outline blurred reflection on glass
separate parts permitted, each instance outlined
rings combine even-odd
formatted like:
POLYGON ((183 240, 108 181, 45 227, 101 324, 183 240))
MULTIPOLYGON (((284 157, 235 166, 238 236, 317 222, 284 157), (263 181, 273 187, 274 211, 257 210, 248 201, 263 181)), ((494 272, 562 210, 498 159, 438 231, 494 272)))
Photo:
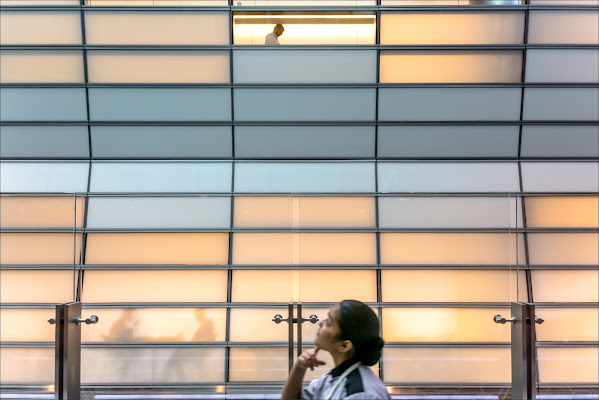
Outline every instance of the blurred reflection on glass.
POLYGON ((122 310, 121 315, 111 326, 107 334, 102 334, 102 337, 109 342, 128 342, 135 341, 135 337, 134 332, 137 326, 141 321, 137 317, 137 310, 132 308, 126 308, 122 310))

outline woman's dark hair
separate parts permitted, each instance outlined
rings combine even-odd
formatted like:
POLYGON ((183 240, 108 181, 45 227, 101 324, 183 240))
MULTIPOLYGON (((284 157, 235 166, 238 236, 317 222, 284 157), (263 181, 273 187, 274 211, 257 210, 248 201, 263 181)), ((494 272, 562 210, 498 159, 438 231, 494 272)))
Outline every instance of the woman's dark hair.
POLYGON ((353 300, 344 300, 340 302, 339 313, 337 318, 340 329, 340 340, 351 340, 355 352, 354 357, 366 365, 370 366, 376 364, 380 358, 384 342, 379 335, 379 321, 375 313, 365 304, 359 301, 353 300))

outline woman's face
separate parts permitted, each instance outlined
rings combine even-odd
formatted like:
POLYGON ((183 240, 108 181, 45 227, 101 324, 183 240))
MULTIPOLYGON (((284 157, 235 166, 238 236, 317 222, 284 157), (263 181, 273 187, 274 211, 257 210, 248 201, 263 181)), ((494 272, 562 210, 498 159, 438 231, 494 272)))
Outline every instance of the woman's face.
POLYGON ((315 340, 315 345, 322 349, 330 352, 334 350, 336 345, 339 341, 340 334, 341 332, 338 323, 339 305, 335 305, 329 310, 327 319, 320 321, 318 325, 319 327, 315 340))

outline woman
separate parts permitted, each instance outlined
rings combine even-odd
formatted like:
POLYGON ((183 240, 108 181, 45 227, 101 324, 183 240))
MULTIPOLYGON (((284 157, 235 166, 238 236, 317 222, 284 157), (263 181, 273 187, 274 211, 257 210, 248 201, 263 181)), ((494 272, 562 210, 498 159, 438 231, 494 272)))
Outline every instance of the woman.
POLYGON ((319 323, 319 328, 315 341, 316 348, 307 351, 300 355, 294 365, 283 389, 282 400, 294 399, 322 400, 341 399, 391 399, 385 386, 369 367, 378 362, 384 342, 379 336, 379 321, 374 312, 365 304, 355 300, 344 300, 331 308, 327 319, 319 323), (317 380, 313 380, 307 387, 302 390, 302 383, 306 370, 326 364, 317 358, 319 350, 328 351, 332 356, 336 367, 317 380))

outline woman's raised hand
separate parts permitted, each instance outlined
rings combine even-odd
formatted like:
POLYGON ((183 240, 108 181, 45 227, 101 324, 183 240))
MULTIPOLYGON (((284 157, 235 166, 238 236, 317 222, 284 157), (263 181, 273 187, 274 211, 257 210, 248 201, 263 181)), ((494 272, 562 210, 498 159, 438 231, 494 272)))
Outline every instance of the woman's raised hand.
POLYGON ((306 351, 301 354, 296 361, 296 365, 303 370, 310 368, 312 371, 316 367, 327 364, 323 361, 317 359, 317 354, 320 349, 319 347, 314 347, 314 348, 306 351))

